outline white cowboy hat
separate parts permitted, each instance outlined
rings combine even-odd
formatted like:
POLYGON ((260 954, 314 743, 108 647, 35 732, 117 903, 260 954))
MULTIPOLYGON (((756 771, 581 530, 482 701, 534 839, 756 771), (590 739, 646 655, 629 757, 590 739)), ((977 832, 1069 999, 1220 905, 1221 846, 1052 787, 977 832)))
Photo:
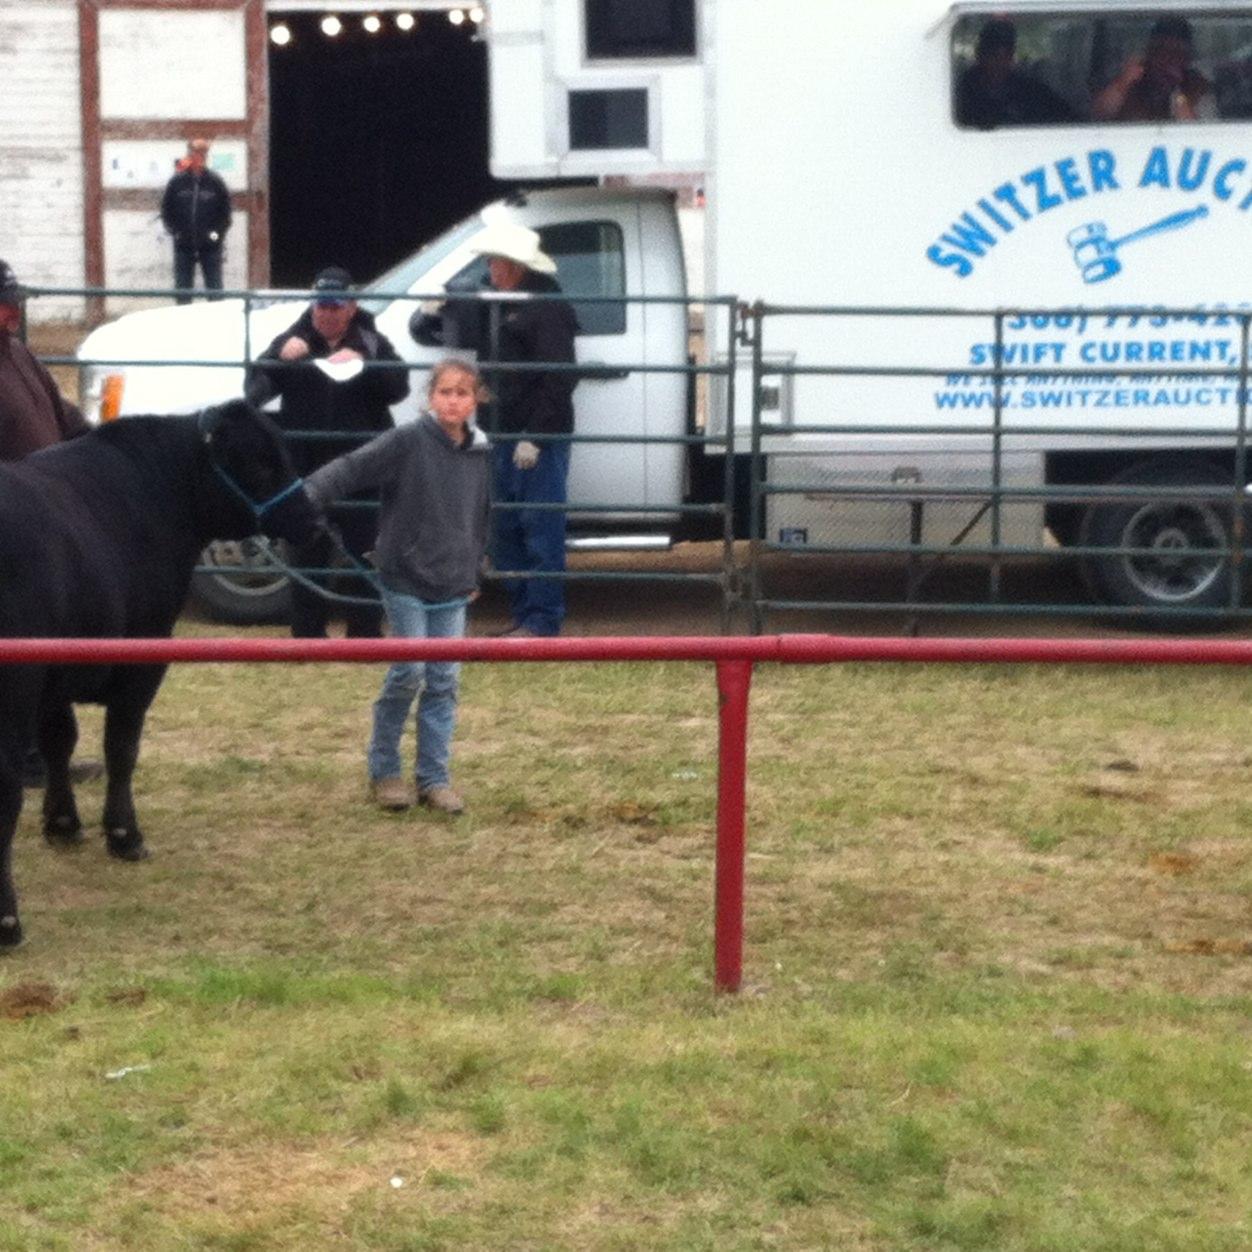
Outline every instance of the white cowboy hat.
POLYGON ((488 223, 470 242, 470 250, 479 255, 502 257, 516 262, 533 271, 543 274, 554 274, 557 268, 555 262, 540 249, 540 238, 537 232, 518 223, 496 220, 488 223))

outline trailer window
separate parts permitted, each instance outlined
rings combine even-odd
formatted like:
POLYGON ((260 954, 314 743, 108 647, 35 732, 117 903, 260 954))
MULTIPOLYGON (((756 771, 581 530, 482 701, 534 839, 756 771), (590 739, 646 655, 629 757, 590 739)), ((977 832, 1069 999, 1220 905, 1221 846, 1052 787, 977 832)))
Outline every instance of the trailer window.
POLYGON ((644 149, 649 146, 648 123, 648 93, 646 89, 621 89, 569 90, 568 95, 569 148, 573 151, 644 149))
POLYGON ((585 39, 587 60, 608 59, 612 60, 691 57, 695 56, 695 0, 585 0, 585 39))
POLYGON ((957 125, 972 129, 1081 124, 1198 122, 1252 119, 1252 12, 1232 14, 1201 13, 1187 17, 1146 13, 1120 15, 1067 13, 964 15, 954 23, 952 39, 952 107, 957 125))

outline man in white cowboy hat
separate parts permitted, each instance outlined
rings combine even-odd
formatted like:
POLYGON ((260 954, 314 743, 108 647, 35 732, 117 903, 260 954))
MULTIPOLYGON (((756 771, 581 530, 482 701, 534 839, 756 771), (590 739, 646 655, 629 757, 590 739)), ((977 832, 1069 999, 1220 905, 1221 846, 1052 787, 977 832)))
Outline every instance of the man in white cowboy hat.
MULTIPOLYGON (((493 499, 501 505, 565 504, 571 447, 567 439, 532 441, 527 435, 568 436, 574 425, 572 392, 578 378, 573 371, 536 369, 499 372, 491 382, 497 398, 494 431, 519 438, 497 441, 493 449, 493 499)), ((488 304, 450 299, 438 319, 419 310, 410 322, 410 332, 420 343, 439 341, 450 347, 473 348, 480 360, 506 363, 573 364, 576 318, 568 301, 549 298, 501 305, 497 344, 493 352, 488 304)), ((506 580, 512 619, 506 635, 551 636, 559 633, 566 613, 562 578, 530 576, 565 572, 565 512, 504 507, 493 511, 492 561, 497 569, 522 575, 506 580)), ((487 224, 470 246, 488 260, 491 287, 496 291, 547 296, 560 292, 554 261, 541 250, 539 234, 519 224, 498 219, 487 224)))

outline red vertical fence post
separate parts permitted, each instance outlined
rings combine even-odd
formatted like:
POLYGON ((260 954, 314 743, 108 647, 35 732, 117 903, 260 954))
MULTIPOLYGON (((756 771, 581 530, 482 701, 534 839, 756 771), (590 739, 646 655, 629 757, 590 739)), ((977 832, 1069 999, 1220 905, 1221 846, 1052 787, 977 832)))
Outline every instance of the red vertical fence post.
POLYGON ((719 708, 718 792, 715 885, 715 990, 723 992, 738 992, 742 975, 746 841, 745 836, 748 703, 753 664, 750 660, 740 659, 716 662, 719 708))

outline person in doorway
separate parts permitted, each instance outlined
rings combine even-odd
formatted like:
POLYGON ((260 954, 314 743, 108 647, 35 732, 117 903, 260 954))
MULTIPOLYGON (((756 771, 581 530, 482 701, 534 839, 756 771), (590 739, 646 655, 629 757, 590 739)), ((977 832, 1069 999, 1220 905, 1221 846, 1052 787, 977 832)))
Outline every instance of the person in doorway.
MULTIPOLYGON (((8 262, 0 259, 0 461, 12 461, 49 446, 84 434, 90 427, 77 408, 65 399, 48 371, 20 338, 26 293, 8 262)), ((32 750, 25 763, 24 773, 26 786, 43 786, 47 771, 38 750, 32 750)), ((88 781, 99 777, 104 769, 99 761, 76 761, 71 767, 72 781, 88 781)))
MULTIPOLYGON (((352 293, 351 275, 339 266, 323 268, 314 279, 312 302, 295 323, 276 337, 251 368, 246 397, 258 407, 279 396, 278 424, 286 431, 333 433, 344 438, 291 440, 296 469, 305 476, 362 442, 352 434, 373 434, 393 427, 390 407, 409 394, 408 374, 389 339, 378 330, 371 314, 360 308, 352 293), (374 363, 389 363, 395 368, 367 368, 374 363)), ((332 611, 331 601, 317 590, 295 582, 292 587, 291 632, 296 638, 325 638, 332 611)), ((361 562, 377 537, 377 515, 373 508, 345 507, 331 514, 351 557, 361 562)), ((381 633, 382 610, 372 604, 345 604, 344 609, 348 637, 378 637, 381 633)), ((330 566, 334 551, 333 539, 325 533, 292 554, 297 565, 321 569, 330 566)), ((373 588, 361 578, 347 580, 353 599, 373 599, 373 588)), ((365 495, 350 503, 372 503, 374 497, 365 495)))
POLYGON ((956 114, 959 125, 981 129, 992 129, 1004 126, 1041 125, 1076 120, 1076 114, 1064 100, 1048 86, 1027 74, 1015 65, 1017 31, 1010 20, 996 18, 987 21, 978 32, 974 64, 965 70, 958 81, 956 95, 956 114))
MULTIPOLYGON (((493 451, 493 498, 500 507, 495 511, 491 551, 494 568, 517 575, 504 581, 510 598, 511 625, 500 634, 527 636, 559 635, 565 615, 564 587, 566 514, 561 510, 541 510, 516 506, 565 503, 571 447, 566 439, 575 426, 572 394, 577 378, 573 371, 522 369, 500 373, 495 432, 519 437, 496 441, 493 451), (539 443, 526 437, 533 434, 559 437, 539 443)), ((505 304, 500 310, 498 341, 493 350, 489 305, 452 298, 438 314, 418 309, 410 323, 410 332, 418 342, 442 341, 448 347, 472 348, 481 360, 533 365, 574 363, 576 318, 568 301, 547 299, 505 304)), ((560 292, 554 261, 541 250, 539 234, 519 224, 499 220, 486 226, 471 243, 472 250, 487 258, 490 286, 494 291, 549 296, 560 292)))
POLYGON ((1182 17, 1162 17, 1153 24, 1143 57, 1131 57, 1118 74, 1092 101, 1092 115, 1095 120, 1131 122, 1216 120, 1219 116, 1212 85, 1193 65, 1193 37, 1191 24, 1182 17))
MULTIPOLYGON (((475 409, 485 394, 478 372, 466 360, 447 358, 437 363, 430 373, 426 413, 416 422, 388 432, 318 469, 304 483, 310 498, 321 507, 362 488, 382 488, 382 508, 375 562, 380 572, 383 598, 392 635, 414 638, 458 638, 464 636, 467 606, 474 597, 487 541, 489 445, 474 424, 475 409)), ((371 793, 379 807, 398 811, 413 804, 414 790, 401 769, 400 743, 415 697, 418 701, 417 727, 416 800, 449 815, 463 812, 465 802, 451 784, 449 772, 450 746, 456 715, 460 664, 448 661, 402 662, 391 666, 373 710, 373 728, 367 756, 371 793)))
POLYGON ((217 292, 222 290, 222 262, 224 242, 231 223, 230 194, 222 178, 207 168, 209 141, 197 137, 189 142, 186 155, 167 184, 162 198, 161 217, 166 230, 172 236, 174 251, 174 286, 178 289, 177 304, 190 303, 197 263, 201 270, 206 291, 217 292))

